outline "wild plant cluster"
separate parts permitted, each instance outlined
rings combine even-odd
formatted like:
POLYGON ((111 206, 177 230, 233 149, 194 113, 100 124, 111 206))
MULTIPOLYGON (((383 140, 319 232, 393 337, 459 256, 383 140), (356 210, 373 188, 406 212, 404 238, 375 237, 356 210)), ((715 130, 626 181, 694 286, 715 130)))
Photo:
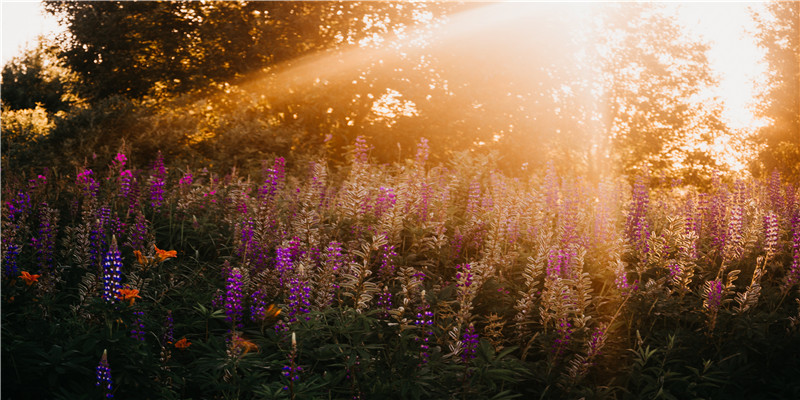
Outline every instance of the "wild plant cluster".
POLYGON ((496 172, 489 158, 459 154, 447 165, 429 165, 427 141, 418 142, 415 159, 391 166, 370 161, 369 144, 359 136, 345 166, 332 169, 325 160, 289 166, 280 156, 263 164, 261 177, 168 167, 159 153, 148 168, 133 168, 123 147, 104 169, 81 168, 69 174, 51 168, 32 178, 4 175, 2 214, 2 394, 4 398, 236 399, 263 398, 614 398, 800 398, 800 296, 800 211, 797 187, 782 182, 777 173, 769 181, 716 179, 711 191, 703 192, 642 174, 631 183, 621 179, 593 181, 575 176, 559 176, 552 167, 526 180, 496 172))

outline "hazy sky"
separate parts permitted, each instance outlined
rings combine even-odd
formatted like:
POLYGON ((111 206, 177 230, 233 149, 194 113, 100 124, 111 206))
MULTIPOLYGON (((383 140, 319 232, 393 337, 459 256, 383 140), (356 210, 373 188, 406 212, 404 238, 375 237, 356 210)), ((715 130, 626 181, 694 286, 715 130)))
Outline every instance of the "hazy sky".
POLYGON ((20 53, 21 47, 28 42, 33 43, 38 35, 48 33, 59 29, 58 25, 54 18, 44 13, 41 8, 40 1, 28 0, 30 1, 18 1, 0 0, 0 11, 2 14, 2 63, 3 65, 12 58, 20 53))

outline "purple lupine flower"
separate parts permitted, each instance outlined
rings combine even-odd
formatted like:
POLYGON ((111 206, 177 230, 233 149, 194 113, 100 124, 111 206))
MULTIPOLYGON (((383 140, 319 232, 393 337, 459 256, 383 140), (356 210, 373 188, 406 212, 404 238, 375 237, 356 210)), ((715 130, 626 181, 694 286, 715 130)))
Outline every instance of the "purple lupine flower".
POLYGON ((565 316, 558 321, 556 328, 557 334, 554 343, 552 352, 557 356, 561 355, 565 347, 567 347, 571 341, 571 336, 573 332, 572 325, 565 316))
POLYGON ((117 246, 116 237, 113 237, 111 245, 103 260, 103 273, 102 277, 103 285, 103 292, 102 299, 109 303, 115 303, 119 300, 118 295, 121 288, 121 273, 122 263, 121 254, 117 246))
POLYGON ((623 262, 618 262, 615 271, 615 285, 620 292, 624 295, 627 295, 630 291, 630 286, 627 279, 627 275, 624 266, 623 262))
POLYGON ((85 197, 90 198, 95 198, 97 195, 97 190, 99 189, 99 185, 93 176, 93 171, 90 169, 83 169, 77 176, 76 180, 76 184, 80 187, 83 192, 85 197))
POLYGON ((466 329, 462 336, 462 342, 463 346, 462 348, 461 359, 465 364, 476 357, 478 345, 479 345, 479 335, 475 331, 474 327, 471 322, 466 329))
POLYGON ((361 135, 356 138, 354 146, 353 155, 353 162, 357 164, 368 164, 368 154, 371 148, 372 147, 368 145, 365 136, 361 135))
POLYGON ((649 234, 649 226, 647 220, 647 215, 649 208, 649 193, 643 177, 638 175, 633 188, 631 209, 628 216, 626 228, 626 236, 629 241, 638 251, 641 257, 646 257, 649 252, 649 245, 647 241, 649 234))
POLYGON ((376 217, 380 218, 384 213, 390 210, 395 206, 396 202, 396 196, 393 191, 392 187, 386 188, 382 186, 379 188, 380 192, 376 200, 376 203, 374 208, 376 217))
POLYGON ((163 326, 162 344, 165 348, 167 344, 172 344, 174 341, 174 322, 171 310, 168 310, 165 318, 163 326))
POLYGON ((383 290, 377 294, 377 299, 376 303, 377 307, 380 312, 380 318, 385 319, 389 317, 389 311, 393 308, 392 299, 392 293, 388 289, 388 287, 384 286, 383 290))
MULTIPOLYGON (((287 298, 287 301, 289 309, 288 315, 290 324, 298 320, 298 316, 309 313, 311 305, 310 301, 311 293, 311 288, 308 282, 299 280, 298 278, 291 278, 289 282, 289 294, 287 298)), ((310 317, 306 317, 307 321, 310 317)))
POLYGON ((243 279, 241 271, 239 268, 232 268, 227 279, 225 302, 224 306, 225 308, 226 321, 232 324, 236 327, 243 327, 242 321, 243 317, 243 279))
POLYGON ((165 168, 164 161, 161 151, 159 151, 155 162, 152 168, 152 172, 150 180, 150 197, 151 205, 154 209, 158 209, 163 205, 164 199, 164 192, 165 182, 167 175, 167 169, 165 168))
POLYGON ((776 168, 770 176, 768 183, 768 194, 771 205, 772 211, 779 215, 783 213, 784 208, 784 204, 783 187, 781 180, 781 173, 776 168))
POLYGON ((131 170, 128 169, 121 171, 118 179, 119 185, 119 192, 118 196, 124 198, 128 198, 131 196, 132 190, 133 174, 131 170))
POLYGON ((430 340, 433 335, 433 331, 432 327, 433 323, 433 312, 430 311, 430 307, 427 303, 418 308, 414 324, 421 330, 415 340, 420 343, 420 351, 419 356, 420 360, 420 364, 426 364, 430 356, 429 349, 430 351, 430 340))
POLYGON ((149 229, 146 217, 139 211, 136 215, 134 223, 130 227, 128 234, 128 240, 126 244, 130 246, 134 250, 144 251, 148 236, 149 229))
POLYGON ((297 349, 296 334, 292 331, 291 342, 291 351, 287 354, 288 364, 282 368, 282 375, 289 380, 289 386, 284 386, 283 389, 288 390, 293 387, 294 382, 300 379, 300 373, 303 372, 303 368, 296 364, 297 353, 297 349))
POLYGON ((573 260, 577 255, 574 246, 566 249, 551 249, 548 259, 548 265, 546 269, 546 275, 549 279, 558 278, 573 278, 581 271, 573 271, 572 264, 573 260))
POLYGON ((480 213, 481 201, 481 188, 480 183, 477 179, 473 179, 470 184, 469 191, 466 208, 466 215, 469 216, 477 215, 480 213))
POLYGON ((427 221, 429 212, 429 205, 433 192, 433 188, 426 183, 422 183, 420 187, 420 200, 418 204, 417 215, 420 221, 423 222, 427 221))
POLYGON ((136 311, 133 313, 135 318, 133 324, 130 334, 132 338, 140 341, 144 341, 146 332, 145 331, 145 326, 143 321, 144 311, 136 311))
POLYGON ((394 276, 395 271, 395 267, 393 259, 398 256, 394 249, 394 245, 382 245, 381 248, 381 263, 379 267, 378 272, 380 279, 384 281, 390 279, 394 276))
POLYGON ((285 181, 285 161, 283 157, 277 157, 274 161, 273 167, 264 170, 265 179, 264 184, 259 192, 259 196, 262 201, 262 204, 266 204, 272 202, 277 194, 279 193, 283 186, 285 181))
POLYGON ((110 366, 107 359, 107 352, 105 349, 98 365, 96 369, 96 386, 101 387, 104 393, 104 398, 114 398, 112 391, 113 391, 112 383, 113 384, 111 373, 110 366))
POLYGON ((31 238, 33 248, 35 249, 37 263, 41 271, 48 269, 52 269, 54 265, 54 256, 55 242, 57 234, 58 212, 48 207, 47 203, 42 203, 40 210, 40 222, 39 226, 38 237, 31 238))
POLYGON ((721 280, 713 280, 706 283, 705 297, 704 304, 703 303, 704 308, 713 313, 717 311, 721 305, 722 301, 723 291, 723 284, 721 280))
POLYGON ((264 321, 267 316, 267 306, 266 297, 265 293, 260 290, 255 290, 250 297, 250 313, 252 322, 257 322, 264 321))
POLYGON ((602 325, 598 326, 592 334, 587 344, 587 355, 583 363, 584 367, 588 367, 593 365, 593 359, 602 353, 600 352, 604 346, 607 334, 606 326, 602 325))
POLYGON ((17 264, 17 260, 21 249, 19 245, 13 239, 13 237, 5 233, 2 238, 3 248, 3 274, 7 277, 15 277, 19 275, 19 269, 17 264))
POLYGON ((785 293, 795 285, 795 284, 800 283, 800 215, 796 215, 792 221, 793 234, 792 237, 792 248, 793 260, 789 270, 786 275, 782 289, 785 293))
POLYGON ((291 248, 279 247, 276 250, 276 264, 275 268, 278 273, 279 286, 283 288, 288 281, 289 277, 293 271, 293 266, 291 254, 291 248))
POLYGON ((764 250, 768 257, 774 255, 777 249, 779 228, 778 225, 778 217, 774 212, 770 212, 764 216, 764 229, 765 233, 764 250))
POLYGON ((474 276, 471 271, 471 264, 464 264, 462 265, 457 265, 456 269, 460 271, 456 273, 455 278, 457 283, 456 284, 457 287, 466 289, 470 287, 473 282, 474 276))

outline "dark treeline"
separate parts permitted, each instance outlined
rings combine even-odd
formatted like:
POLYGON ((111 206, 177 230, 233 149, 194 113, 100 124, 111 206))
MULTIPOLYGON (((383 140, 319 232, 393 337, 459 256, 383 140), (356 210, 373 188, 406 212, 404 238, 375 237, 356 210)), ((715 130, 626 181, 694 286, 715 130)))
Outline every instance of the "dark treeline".
MULTIPOLYGON (((71 2, 47 2, 45 8, 69 29, 59 43, 46 43, 9 63, 3 70, 3 166, 17 168, 27 165, 30 155, 50 151, 70 164, 69 155, 116 149, 122 140, 136 144, 134 152, 149 153, 168 147, 174 160, 247 166, 274 154, 291 154, 299 159, 320 155, 342 161, 345 147, 360 135, 373 142, 372 156, 385 163, 413 157, 413 144, 421 137, 429 138, 433 161, 446 161, 459 151, 500 154, 500 167, 511 173, 542 168, 551 161, 559 171, 598 176, 620 173, 630 176, 643 172, 703 185, 715 172, 728 169, 707 147, 722 135, 743 136, 729 128, 721 118, 722 103, 698 103, 691 98, 715 83, 706 57, 707 45, 686 34, 678 23, 656 5, 613 4, 589 5, 351 2, 71 2), (35 112, 37 103, 47 112, 35 112)), ((768 15, 755 15, 770 68, 769 87, 760 100, 760 113, 771 122, 752 138, 732 142, 737 146, 762 149, 750 163, 750 171, 762 177, 778 168, 789 180, 798 178, 800 161, 798 118, 798 4, 776 3, 768 7, 768 15)))

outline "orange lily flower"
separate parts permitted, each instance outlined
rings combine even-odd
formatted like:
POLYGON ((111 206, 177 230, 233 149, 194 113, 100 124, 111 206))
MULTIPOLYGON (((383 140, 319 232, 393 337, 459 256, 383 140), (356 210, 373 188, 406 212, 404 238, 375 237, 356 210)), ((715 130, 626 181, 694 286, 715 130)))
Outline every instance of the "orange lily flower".
POLYGON ((22 271, 20 276, 25 282, 28 286, 32 285, 32 284, 37 282, 40 275, 38 274, 31 274, 25 271, 22 271))
POLYGON ((131 306, 133 305, 136 298, 142 298, 138 295, 139 291, 138 289, 131 289, 127 288, 125 289, 121 289, 120 288, 118 297, 123 300, 127 300, 131 303, 128 304, 131 306))
POLYGON ((142 255, 141 251, 137 250, 134 250, 134 255, 135 255, 138 262, 140 264, 143 266, 145 266, 149 264, 149 260, 142 255))
POLYGON ((234 342, 232 347, 236 349, 243 349, 242 355, 246 354, 250 351, 258 351, 258 346, 254 343, 243 338, 237 335, 233 337, 234 342))
POLYGON ((184 337, 176 342, 174 345, 176 348, 181 349, 185 349, 191 346, 191 342, 190 342, 184 337))
POLYGON ((272 304, 268 306, 268 307, 265 311, 265 317, 270 318, 277 318, 281 312, 281 309, 277 307, 273 304, 272 304))
POLYGON ((158 247, 154 245, 157 257, 159 258, 159 261, 164 261, 169 258, 173 258, 177 257, 177 252, 174 250, 168 251, 157 248, 158 247))

